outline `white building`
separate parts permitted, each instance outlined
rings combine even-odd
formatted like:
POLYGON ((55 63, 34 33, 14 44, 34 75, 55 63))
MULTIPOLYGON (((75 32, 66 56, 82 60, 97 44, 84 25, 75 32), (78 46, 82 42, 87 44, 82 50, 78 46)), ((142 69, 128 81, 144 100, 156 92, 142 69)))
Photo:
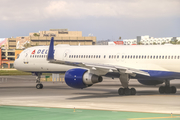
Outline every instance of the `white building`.
POLYGON ((124 39, 123 41, 124 45, 128 45, 137 44, 137 39, 124 39))
POLYGON ((180 41, 180 37, 170 37, 156 38, 150 37, 147 35, 143 36, 137 36, 137 39, 124 39, 123 42, 124 40, 124 45, 140 44, 145 45, 151 45, 155 44, 160 45, 163 43, 170 43, 170 41, 176 40, 180 41))

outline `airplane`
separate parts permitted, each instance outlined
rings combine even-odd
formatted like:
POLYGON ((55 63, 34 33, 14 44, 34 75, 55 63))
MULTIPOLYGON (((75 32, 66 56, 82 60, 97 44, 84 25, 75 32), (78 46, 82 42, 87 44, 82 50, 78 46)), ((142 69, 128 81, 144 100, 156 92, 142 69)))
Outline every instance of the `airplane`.
POLYGON ((129 79, 137 79, 140 84, 147 85, 156 85, 165 83, 165 86, 159 86, 159 94, 173 94, 177 92, 176 86, 170 86, 170 81, 176 79, 180 78, 180 45, 145 45, 127 46, 123 45, 119 46, 113 45, 114 46, 108 45, 74 46, 66 45, 61 44, 54 46, 54 37, 52 37, 49 46, 37 46, 28 48, 21 52, 21 53, 15 61, 13 66, 18 70, 23 71, 30 72, 36 75, 37 89, 42 89, 43 85, 40 80, 42 73, 65 73, 65 81, 67 85, 73 88, 77 88, 81 89, 91 87, 93 84, 98 83, 103 81, 103 76, 114 78, 119 78, 120 82, 123 87, 118 89, 118 95, 136 95, 136 88, 129 88, 129 79))

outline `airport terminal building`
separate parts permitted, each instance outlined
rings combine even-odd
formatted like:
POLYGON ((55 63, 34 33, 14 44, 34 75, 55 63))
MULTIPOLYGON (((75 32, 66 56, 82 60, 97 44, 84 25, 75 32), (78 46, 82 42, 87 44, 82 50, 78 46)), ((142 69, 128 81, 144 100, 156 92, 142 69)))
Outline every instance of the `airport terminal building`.
POLYGON ((68 31, 68 29, 51 29, 48 31, 40 31, 37 33, 29 33, 29 36, 24 36, 13 38, 15 37, 8 38, 4 44, 5 45, 0 46, 0 68, 13 68, 13 64, 19 53, 20 54, 26 47, 39 46, 48 46, 50 43, 51 37, 54 37, 54 43, 55 45, 60 44, 79 45, 95 45, 96 43, 96 37, 94 36, 82 36, 82 31, 68 31))
POLYGON ((40 31, 37 33, 29 33, 29 36, 24 36, 13 38, 8 38, 7 47, 7 49, 23 49, 25 44, 27 43, 31 46, 45 45, 49 45, 51 37, 54 37, 54 43, 55 45, 60 44, 78 45, 95 45, 96 41, 96 37, 94 36, 82 36, 82 31, 68 31, 68 29, 51 29, 48 31, 40 31))

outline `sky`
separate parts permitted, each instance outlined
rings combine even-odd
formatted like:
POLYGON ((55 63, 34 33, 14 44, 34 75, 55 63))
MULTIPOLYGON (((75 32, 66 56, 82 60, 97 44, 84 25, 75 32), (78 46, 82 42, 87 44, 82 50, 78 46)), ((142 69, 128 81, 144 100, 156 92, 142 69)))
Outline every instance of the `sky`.
POLYGON ((30 32, 48 31, 50 29, 66 29, 66 28, 70 31, 82 31, 83 36, 88 36, 90 33, 97 37, 97 40, 116 40, 120 37, 123 39, 134 39, 138 36, 148 35, 152 37, 180 37, 180 0, 0 0, 0 38, 5 38, 21 36, 28 36, 30 32))

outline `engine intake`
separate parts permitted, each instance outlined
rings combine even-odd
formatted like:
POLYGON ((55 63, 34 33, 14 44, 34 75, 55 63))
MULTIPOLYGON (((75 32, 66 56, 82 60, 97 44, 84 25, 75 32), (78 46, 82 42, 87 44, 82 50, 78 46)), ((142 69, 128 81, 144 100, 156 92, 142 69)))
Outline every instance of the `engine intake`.
POLYGON ((101 80, 103 80, 101 76, 99 76, 89 73, 88 70, 79 68, 76 68, 68 70, 65 74, 65 81, 68 86, 75 88, 85 88, 91 86, 96 83, 101 82, 103 81, 101 80))

